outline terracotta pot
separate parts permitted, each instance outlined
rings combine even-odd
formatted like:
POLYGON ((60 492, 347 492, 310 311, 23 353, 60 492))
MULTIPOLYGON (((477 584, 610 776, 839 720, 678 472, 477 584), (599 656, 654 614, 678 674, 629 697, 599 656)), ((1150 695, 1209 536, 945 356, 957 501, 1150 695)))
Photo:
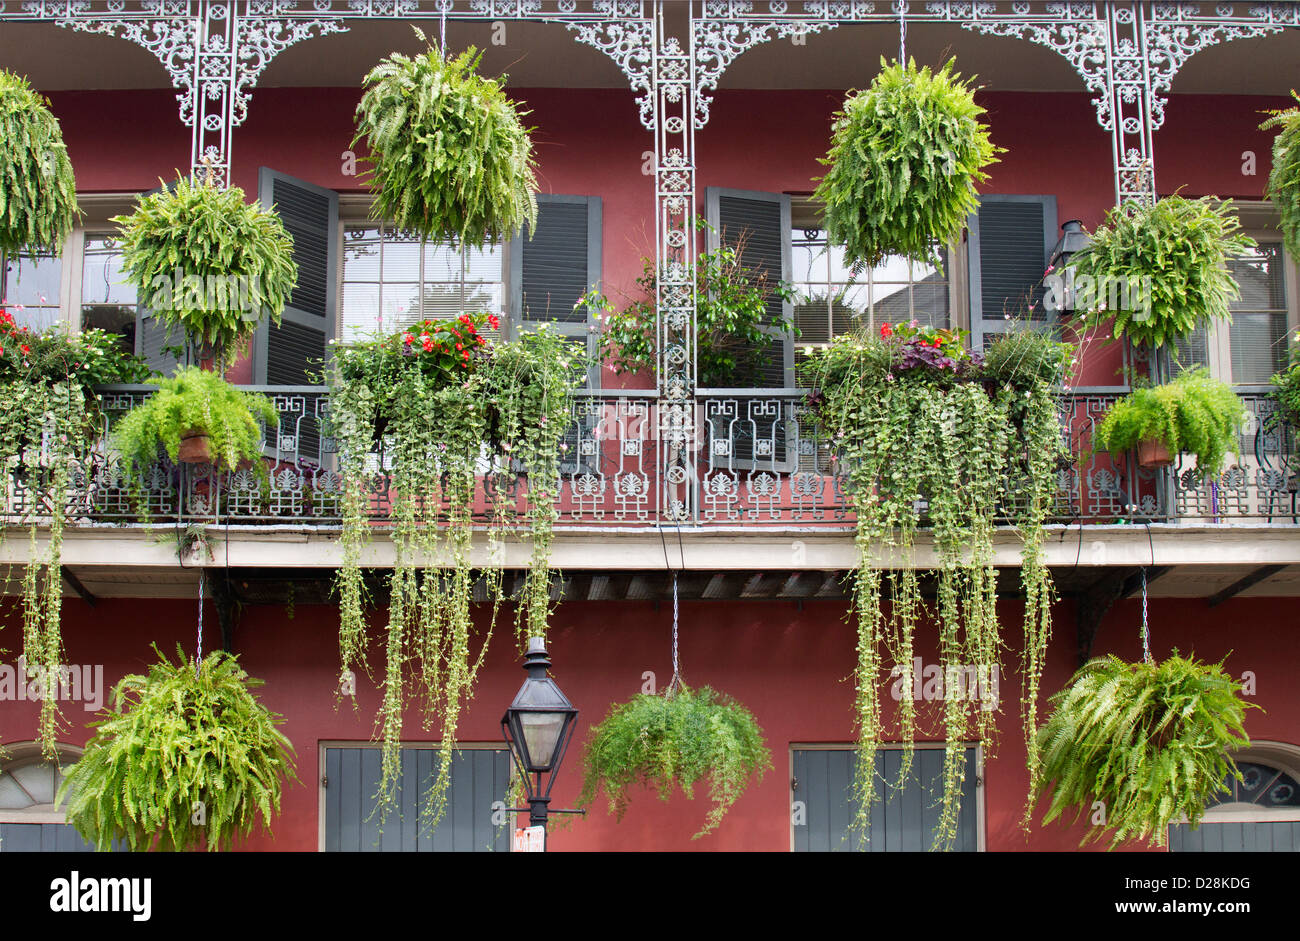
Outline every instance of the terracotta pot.
POLYGON ((1164 443, 1158 439, 1143 439, 1138 443, 1137 450, 1138 464, 1145 468, 1155 468, 1171 466, 1175 461, 1164 443))
POLYGON ((182 435, 178 456, 178 460, 183 463, 200 464, 211 464, 213 460, 209 443, 209 436, 198 431, 191 431, 182 435))

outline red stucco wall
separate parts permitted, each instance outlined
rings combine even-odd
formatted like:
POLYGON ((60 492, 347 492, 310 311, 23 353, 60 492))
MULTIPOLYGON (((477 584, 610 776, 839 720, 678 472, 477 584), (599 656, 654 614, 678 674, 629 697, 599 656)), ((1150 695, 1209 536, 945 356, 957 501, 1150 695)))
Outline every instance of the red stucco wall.
MULTIPOLYGON (((773 753, 774 770, 748 791, 713 835, 692 842, 709 806, 706 798, 662 804, 650 792, 638 793, 623 823, 616 823, 600 803, 589 817, 552 837, 555 850, 789 850, 790 744, 852 742, 854 635, 835 602, 692 602, 681 606, 681 661, 691 685, 711 685, 736 697, 755 713, 773 753)), ((377 690, 362 677, 357 714, 345 705, 335 711, 333 691, 337 674, 337 613, 333 607, 298 605, 291 621, 282 606, 246 607, 236 635, 235 649, 248 672, 267 681, 260 694, 269 707, 288 717, 284 730, 296 746, 301 785, 288 788, 274 837, 250 840, 249 849, 314 850, 318 848, 319 742, 369 740, 379 700, 377 690)), ((558 780, 553 807, 571 807, 580 784, 582 750, 590 725, 641 689, 643 671, 654 671, 661 686, 670 678, 670 608, 649 603, 565 603, 558 608, 550 641, 557 680, 580 711, 578 735, 558 780)), ((1300 743, 1300 695, 1292 679, 1300 667, 1300 650, 1284 641, 1290 629, 1289 600, 1236 599, 1210 610, 1204 601, 1156 599, 1151 602, 1152 651, 1161 658, 1173 647, 1215 661, 1227 655, 1230 673, 1255 672, 1258 692, 1247 726, 1252 738, 1300 743)), ((108 687, 127 672, 142 672, 152 659, 151 640, 170 653, 178 640, 193 653, 195 602, 102 599, 95 609, 70 599, 65 608, 66 663, 103 664, 108 687)), ((1018 829, 1027 785, 1017 711, 1019 682, 1012 653, 1004 658, 998 746, 985 771, 986 842, 989 850, 1072 850, 1084 831, 1055 824, 1026 836, 1018 829)), ((499 718, 522 680, 508 619, 502 619, 459 735, 466 742, 500 742, 499 718)), ((1138 659, 1138 601, 1118 603, 1100 628, 1096 650, 1138 659)), ((1043 689, 1045 697, 1063 687, 1074 667, 1073 604, 1058 605, 1056 628, 1043 689)), ((0 742, 31 740, 37 727, 34 703, 0 702, 0 742)), ((64 703, 71 726, 63 740, 81 745, 91 717, 76 703, 64 703)), ((1011 652, 1019 649, 1019 605, 1005 602, 1001 611, 1011 652)), ((932 629, 918 639, 917 653, 927 664, 937 662, 932 629)), ((439 733, 425 733, 413 712, 407 719, 407 739, 436 742, 439 733)), ((0 643, 12 650, 20 643, 17 625, 9 618, 0 643)), ((207 644, 217 643, 215 611, 207 609, 207 644)), ((939 739, 937 714, 922 739, 939 739)), ((379 665, 383 654, 376 643, 370 659, 379 665)))

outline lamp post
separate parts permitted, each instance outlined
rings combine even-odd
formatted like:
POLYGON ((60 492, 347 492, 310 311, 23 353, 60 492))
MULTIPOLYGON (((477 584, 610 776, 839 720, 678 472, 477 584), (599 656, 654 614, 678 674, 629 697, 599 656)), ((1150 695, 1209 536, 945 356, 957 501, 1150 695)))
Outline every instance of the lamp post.
POLYGON ((502 719, 502 732, 524 782, 528 808, 510 808, 516 812, 529 811, 529 827, 543 827, 543 849, 548 813, 574 813, 579 811, 549 810, 551 788, 572 736, 578 712, 547 673, 551 663, 542 638, 532 637, 523 665, 528 675, 502 719), (543 775, 548 777, 543 787, 543 775))

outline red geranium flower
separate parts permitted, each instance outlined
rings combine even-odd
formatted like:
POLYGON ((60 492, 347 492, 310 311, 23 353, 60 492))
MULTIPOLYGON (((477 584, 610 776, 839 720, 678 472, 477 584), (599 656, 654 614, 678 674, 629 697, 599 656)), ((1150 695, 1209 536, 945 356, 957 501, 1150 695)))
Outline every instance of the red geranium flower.
POLYGON ((423 349, 427 352, 432 352, 434 347, 433 341, 428 337, 426 336, 423 342, 423 349))
POLYGON ((30 354, 30 348, 25 344, 20 346, 21 351, 25 354, 30 354))
POLYGON ((405 345, 411 345, 414 341, 414 336, 409 332, 403 334, 402 339, 405 345))
POLYGON ((488 322, 492 330, 498 330, 500 327, 500 319, 494 314, 488 314, 488 322))
POLYGON ((892 326, 887 322, 880 327, 880 334, 882 338, 889 338, 893 333, 892 326))

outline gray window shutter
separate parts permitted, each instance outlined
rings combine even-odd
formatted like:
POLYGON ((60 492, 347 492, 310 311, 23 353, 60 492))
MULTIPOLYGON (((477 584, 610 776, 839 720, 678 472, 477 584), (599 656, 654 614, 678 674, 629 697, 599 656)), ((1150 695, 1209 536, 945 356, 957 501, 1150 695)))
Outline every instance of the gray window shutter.
POLYGON ((254 383, 264 385, 311 385, 313 374, 319 374, 336 317, 338 258, 338 193, 263 167, 259 171, 259 203, 274 208, 294 241, 293 256, 298 268, 298 279, 277 327, 265 322, 259 327, 254 342, 254 383))
POLYGON ((1041 285, 1050 252, 1058 239, 1056 196, 992 195, 982 196, 979 210, 970 217, 968 246, 972 349, 983 350, 990 336, 1005 332, 1012 321, 1025 319, 1045 327, 1054 323, 1053 315, 1042 306, 1041 285), (1024 317, 1032 302, 1032 316, 1024 317))
MULTIPOLYGON (((530 234, 528 225, 511 243, 510 262, 510 337, 531 329, 541 323, 547 323, 564 335, 594 361, 598 347, 596 338, 590 329, 593 313, 587 308, 574 309, 577 302, 601 278, 602 206, 600 197, 539 194, 536 232, 530 234)), ((598 384, 599 368, 594 365, 589 376, 589 385, 598 384)))
MULTIPOLYGON (((136 352, 152 368, 165 375, 171 374, 177 366, 188 361, 188 342, 182 330, 167 327, 145 304, 146 292, 139 292, 137 307, 136 352), (173 351, 178 348, 185 351, 179 358, 173 351)), ((160 192, 163 187, 156 187, 141 194, 141 198, 160 192)), ((174 186, 174 182, 167 185, 168 191, 174 186)))
MULTIPOLYGON (((713 252, 722 244, 735 248, 743 241, 742 264, 755 271, 765 273, 770 283, 791 280, 791 208, 789 195, 709 187, 705 189, 706 214, 711 230, 708 235, 708 249, 713 252)), ((794 345, 792 336, 774 326, 764 330, 777 336, 779 342, 769 348, 771 353, 760 365, 757 376, 745 376, 727 385, 732 387, 753 385, 758 388, 789 388, 794 386, 794 345)), ((768 298, 767 322, 773 324, 782 319, 793 323, 794 316, 793 305, 773 293, 768 298)), ((701 376, 698 383, 703 387, 708 377, 701 376)))

